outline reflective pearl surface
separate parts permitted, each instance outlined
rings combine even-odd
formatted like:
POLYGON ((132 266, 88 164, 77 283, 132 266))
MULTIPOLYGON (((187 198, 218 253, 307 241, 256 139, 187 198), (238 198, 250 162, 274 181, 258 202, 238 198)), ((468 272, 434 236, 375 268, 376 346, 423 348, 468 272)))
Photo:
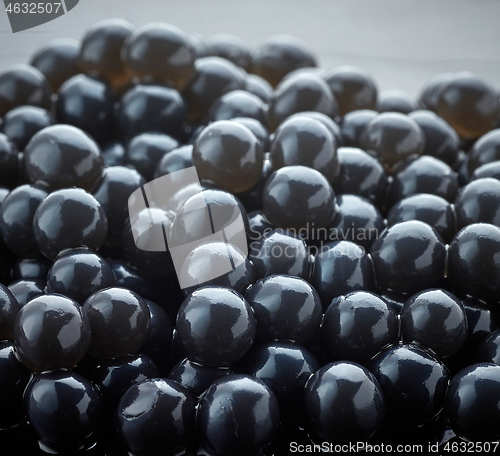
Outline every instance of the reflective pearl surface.
POLYGON ((384 220, 379 210, 368 200, 362 197, 355 195, 344 194, 336 197, 336 202, 338 209, 337 215, 331 225, 330 232, 330 236, 334 236, 337 240, 345 240, 353 242, 368 250, 373 242, 377 238, 385 227, 384 220))
POLYGON ((471 174, 478 168, 483 165, 499 160, 500 160, 500 129, 495 129, 485 134, 475 142, 470 152, 468 162, 468 169, 471 174))
POLYGON ((361 363, 366 363, 386 345, 397 342, 398 336, 398 325, 397 314, 389 304, 376 294, 364 291, 355 291, 346 295, 335 298, 327 308, 322 325, 321 332, 324 343, 333 356, 335 360, 346 360, 361 363))
POLYGON ((105 288, 116 286, 116 280, 111 268, 103 258, 87 249, 80 248, 68 250, 59 255, 52 265, 47 277, 47 285, 46 289, 48 293, 55 293, 63 295, 83 305, 86 299, 95 292, 105 288))
POLYGON ((304 111, 317 111, 325 114, 331 117, 335 117, 338 113, 338 107, 330 89, 324 80, 319 76, 309 73, 302 73, 285 80, 277 86, 273 95, 268 104, 268 111, 269 127, 270 131, 276 130, 280 123, 292 114, 304 111))
POLYGON ((0 117, 3 117, 9 111, 19 106, 28 105, 40 107, 49 110, 50 108, 51 90, 44 75, 37 69, 31 66, 23 64, 16 64, 8 67, 4 70, 0 72, 0 117))
POLYGON ((461 302, 453 294, 441 289, 429 289, 412 296, 405 304, 401 312, 401 331, 403 343, 415 343, 431 349, 441 359, 454 354, 461 348, 465 341, 467 334, 467 316, 461 302))
POLYGON ((50 259, 54 259, 63 249, 85 246, 95 251, 103 244, 106 237, 108 226, 106 215, 102 207, 93 196, 81 189, 72 188, 55 191, 48 195, 39 205, 33 221, 34 233, 37 245, 43 254, 50 259))
POLYGON ((242 192, 251 188, 258 181, 261 174, 263 163, 263 152, 261 144, 257 138, 247 127, 235 122, 221 120, 213 123, 204 129, 194 144, 193 153, 193 163, 196 167, 200 179, 206 179, 234 193, 242 192))
POLYGON ((269 151, 270 147, 270 137, 269 132, 265 126, 261 123, 255 119, 248 117, 235 117, 231 121, 239 123, 250 129, 260 142, 262 146, 263 151, 265 152, 269 151))
POLYGON ((379 207, 384 201, 387 182, 387 176, 385 170, 379 161, 362 150, 357 148, 349 147, 343 147, 338 149, 338 154, 340 169, 338 178, 334 180, 333 185, 334 189, 337 194, 352 194, 367 198, 379 207))
POLYGON ((66 38, 58 38, 51 41, 39 49, 31 56, 30 65, 38 69, 45 77, 50 86, 52 92, 56 93, 64 82, 80 72, 81 70, 79 58, 80 44, 78 40, 66 38))
POLYGON ((361 140, 364 129, 369 122, 378 115, 377 111, 364 109, 366 110, 358 110, 347 113, 342 120, 341 129, 343 144, 346 147, 354 147, 358 148, 361 147, 361 140))
POLYGON ((390 112, 380 114, 368 123, 364 130, 363 134, 362 143, 363 149, 373 151, 381 162, 389 169, 398 162, 413 155, 421 155, 425 146, 425 137, 422 131, 416 122, 408 116, 400 113, 390 112))
POLYGON ((473 441, 497 441, 500 437, 500 421, 498 415, 498 402, 500 398, 500 366, 488 363, 471 364, 459 372, 450 383, 446 398, 446 413, 452 424, 453 429, 458 436, 473 441))
POLYGON ((262 209, 263 192, 268 179, 272 172, 272 163, 268 152, 264 156, 263 164, 259 180, 249 189, 236 195, 248 212, 262 209))
POLYGON ((338 173, 337 145, 336 140, 327 128, 320 121, 308 116, 295 115, 290 118, 282 122, 276 131, 270 149, 270 154, 272 165, 274 170, 287 166, 301 165, 315 169, 320 172, 331 182, 334 180, 338 173))
POLYGON ((180 450, 193 438, 195 422, 195 410, 196 402, 188 390, 174 381, 159 378, 155 379, 149 379, 132 386, 121 398, 115 417, 115 425, 122 440, 127 448, 134 454, 138 456, 147 456, 155 454, 164 454, 180 450))
POLYGON ((229 120, 238 117, 243 117, 254 118, 264 125, 266 122, 266 107, 263 101, 258 96, 243 90, 233 90, 235 91, 228 92, 212 104, 209 114, 210 120, 214 121, 221 120, 229 120))
POLYGON ((444 274, 445 266, 446 248, 441 238, 432 227, 423 222, 414 220, 404 222, 388 227, 372 245, 370 252, 378 285, 383 288, 392 289, 400 292, 412 294, 425 289, 439 286, 444 274))
POLYGON ((249 456, 257 454, 271 442, 280 419, 280 413, 277 400, 273 392, 261 381, 246 375, 235 375, 224 376, 215 381, 207 391, 200 402, 197 412, 197 428, 202 445, 211 453, 221 456, 230 456, 234 455, 249 456))
POLYGON ((148 132, 156 132, 168 134, 176 138, 181 137, 184 133, 183 128, 187 113, 187 107, 185 102, 180 93, 176 90, 160 85, 146 85, 138 84, 127 92, 122 98, 119 110, 117 116, 117 123, 125 139, 130 139, 141 133, 148 132))
POLYGON ((83 71, 88 74, 95 74, 105 79, 114 87, 120 87, 130 81, 131 77, 130 71, 126 66, 121 56, 121 50, 126 39, 133 33, 135 26, 131 23, 123 19, 115 18, 98 21, 85 31, 81 42, 79 56, 80 65, 83 71))
POLYGON ((257 323, 256 341, 260 343, 270 342, 276 340, 289 340, 304 344, 314 338, 318 333, 322 317, 321 301, 315 289, 304 280, 296 277, 281 275, 272 275, 256 282, 244 295, 253 310, 257 323))
POLYGON ((386 90, 378 93, 376 110, 380 112, 399 112, 397 113, 407 114, 418 109, 418 106, 414 99, 406 92, 399 90, 386 90))
POLYGON ((22 362, 31 370, 37 372, 62 368, 70 368, 76 365, 86 353, 90 343, 90 324, 81 307, 74 301, 61 295, 49 294, 33 299, 23 306, 17 315, 14 330, 14 338, 17 353, 22 362))
POLYGON ((45 294, 46 278, 40 279, 32 278, 30 279, 22 279, 15 281, 8 285, 8 289, 12 294, 21 307, 22 307, 28 302, 38 296, 45 294))
POLYGON ((154 178, 156 178, 184 169, 194 166, 192 161, 193 145, 185 145, 170 151, 162 157, 156 166, 154 178))
POLYGON ((459 188, 458 175, 445 163, 431 156, 422 156, 420 157, 410 158, 399 164, 394 170, 393 181, 389 193, 389 199, 393 204, 406 197, 414 194, 425 193, 434 194, 443 198, 450 202, 454 201, 459 188))
POLYGON ((104 142, 112 138, 114 130, 114 108, 116 99, 110 87, 103 81, 79 74, 66 81, 59 89, 56 107, 56 117, 59 123, 64 124, 72 125, 79 128, 87 133, 100 143, 104 142))
POLYGON ((123 165, 125 150, 123 143, 119 142, 111 142, 103 146, 102 151, 102 155, 105 167, 112 166, 118 166, 123 165))
POLYGON ((390 422, 402 427, 413 427, 424 423, 439 413, 443 407, 449 379, 449 373, 447 368, 427 350, 411 345, 396 345, 383 351, 372 360, 368 365, 369 370, 374 374, 382 389, 386 402, 386 417, 390 422))
POLYGON ((40 256, 40 251, 34 238, 33 223, 36 211, 42 200, 49 194, 44 190, 31 185, 23 185, 16 188, 9 193, 2 203, 2 210, 0 216, 0 232, 7 247, 13 252, 22 257, 35 258, 40 256))
POLYGON ((186 358, 176 364, 172 369, 168 375, 168 379, 175 381, 190 390, 195 396, 200 397, 210 386, 214 381, 220 377, 232 374, 231 369, 214 367, 202 365, 191 361, 186 358))
POLYGON ((354 66, 345 65, 328 70, 323 76, 330 88, 339 106, 339 115, 344 116, 348 113, 356 110, 367 109, 375 109, 376 107, 378 89, 372 76, 362 69, 354 66))
POLYGON ((481 299, 493 305, 497 303, 500 290, 500 261, 497 256, 500 251, 500 228, 489 224, 480 223, 469 225, 461 230, 455 237, 450 245, 448 255, 448 276, 455 293, 460 296, 469 295, 481 299))
POLYGON ((7 339, 12 340, 13 336, 14 323, 17 315, 20 309, 20 305, 10 291, 4 284, 0 284, 0 340, 4 340, 7 339))
POLYGON ((35 278, 36 279, 46 279, 47 275, 52 263, 47 258, 42 257, 35 259, 20 259, 13 265, 12 272, 12 278, 15 280, 35 278))
POLYGON ((418 102, 421 108, 435 112, 437 112, 437 105, 439 94, 443 85, 454 77, 454 73, 443 73, 437 75, 433 77, 425 83, 420 93, 418 102))
POLYGON ((287 118, 284 122, 289 119, 301 116, 305 116, 311 118, 320 122, 325 126, 335 139, 336 143, 339 147, 343 145, 343 141, 342 136, 339 125, 335 122, 332 118, 325 114, 317 111, 302 111, 304 112, 299 112, 287 118))
POLYGON ((260 210, 256 210, 248 214, 249 224, 249 230, 247 234, 249 242, 250 249, 252 250, 252 242, 260 240, 266 234, 274 229, 273 225, 268 221, 260 210))
POLYGON ((247 71, 250 71, 251 59, 251 53, 250 49, 244 40, 236 36, 225 33, 221 33, 212 36, 207 39, 206 43, 209 50, 209 54, 223 58, 228 60, 247 71))
POLYGON ((157 164, 163 156, 180 146, 177 140, 168 135, 160 133, 143 133, 134 137, 127 145, 124 158, 124 164, 135 168, 139 174, 145 178, 148 182, 154 178, 154 174, 157 164))
POLYGON ((204 365, 218 367, 229 366, 247 353, 254 341, 256 329, 254 315, 247 301, 238 293, 228 288, 213 286, 199 289, 193 292, 184 302, 181 306, 178 313, 176 327, 177 334, 187 355, 190 360, 204 365))
POLYGON ((474 223, 487 223, 500 226, 500 180, 493 178, 488 177, 475 180, 460 189, 455 200, 455 208, 457 219, 458 229, 474 223))
POLYGON ((24 158, 26 171, 31 182, 43 181, 53 190, 69 187, 79 187, 90 192, 97 185, 102 175, 104 165, 100 149, 93 139, 76 127, 65 125, 55 125, 46 128, 37 133, 31 140, 25 150, 24 158))
POLYGON ((323 438, 336 444, 354 441, 364 441, 373 435, 384 419, 385 403, 383 392, 375 377, 365 368, 355 363, 349 362, 336 362, 325 365, 310 377, 305 388, 305 398, 307 413, 311 427, 323 438))
POLYGON ((500 330, 496 330, 485 337, 477 349, 476 356, 476 362, 482 362, 493 363, 500 366, 500 330))
POLYGON ((305 241, 301 239, 292 232, 285 230, 271 230, 261 236, 257 236, 256 240, 250 243, 249 258, 253 264, 256 275, 259 279, 276 274, 289 275, 302 278, 308 281, 311 267, 311 257, 305 241))
POLYGON ((17 186, 18 174, 18 151, 14 143, 9 137, 2 133, 0 133, 0 181, 1 185, 10 188, 17 186))
POLYGON ((404 221, 415 220, 419 220, 428 224, 433 227, 442 238, 445 243, 449 244, 456 232, 455 209, 449 202, 439 196, 424 193, 409 196, 397 202, 390 210, 387 216, 387 225, 393 225, 404 221))
POLYGON ((115 287, 102 290, 95 293, 86 300, 83 306, 83 310, 90 323, 92 335, 88 353, 96 357, 114 357, 133 353, 140 349, 147 338, 150 320, 150 314, 146 303, 139 295, 127 289, 115 287))
POLYGON ((274 87, 289 73, 298 68, 317 67, 317 61, 316 57, 306 46, 304 42, 294 37, 287 35, 278 35, 270 38, 253 52, 252 57, 252 65, 251 72, 256 74, 262 77, 266 80, 274 87))
POLYGON ((321 299, 323 309, 327 309, 333 298, 358 290, 374 291, 376 284, 372 265, 370 260, 363 248, 349 241, 337 241, 322 245, 320 252, 315 258, 315 264, 311 280, 311 283, 317 291, 321 299))
POLYGON ((30 106, 21 106, 10 111, 5 115, 2 127, 4 133, 16 146, 19 151, 23 151, 33 136, 41 130, 46 127, 53 125, 55 121, 49 111, 41 108, 30 106))
POLYGON ((455 75, 443 84, 440 89, 436 106, 438 115, 448 122, 457 132, 462 139, 476 139, 496 127, 500 116, 500 102, 497 91, 486 81, 472 73, 462 72, 455 75))
POLYGON ((173 83, 177 88, 182 89, 188 84, 195 74, 195 52, 191 45, 189 36, 180 29, 172 25, 158 22, 145 25, 137 29, 126 39, 122 52, 122 58, 135 75, 141 77, 150 77, 159 81, 167 81, 173 83))
POLYGON ((275 171, 269 178, 263 191, 263 208, 266 218, 274 225, 282 228, 299 229, 303 228, 310 229, 313 223, 316 228, 326 227, 332 222, 336 214, 335 201, 335 194, 328 180, 318 171, 302 166, 288 166, 275 171))
POLYGON ((262 101, 267 102, 271 99, 274 89, 266 80, 259 76, 254 74, 248 74, 246 78, 245 89, 249 92, 259 97, 262 101))
POLYGON ((92 383, 82 376, 71 371, 57 370, 38 374, 28 387, 25 394, 24 401, 29 421, 42 442, 53 450, 60 451, 68 450, 73 452, 82 446, 87 438, 97 430, 102 421, 102 401, 100 393, 92 383))
POLYGON ((236 90, 243 90, 245 87, 245 79, 241 70, 232 63, 225 59, 218 57, 205 57, 196 60, 195 65, 196 74, 185 92, 190 108, 190 112, 189 117, 191 121, 202 120, 207 116, 212 103, 227 93, 236 90))
POLYGON ((494 178, 500 180, 500 161, 495 161, 481 166, 474 171, 471 177, 471 180, 474 180, 489 177, 494 178))
POLYGON ((18 424, 25 420, 25 415, 22 402, 24 391, 30 379, 30 371, 16 358, 15 351, 15 345, 11 341, 1 340, 0 345, 0 406, 2 410, 2 414, 0 418, 0 429, 4 429, 18 424))
POLYGON ((423 151, 423 155, 429 155, 437 158, 452 166, 457 162, 460 149, 460 138, 453 128, 445 121, 431 111, 419 110, 408 114, 419 126, 424 134, 425 138, 425 146, 423 151))

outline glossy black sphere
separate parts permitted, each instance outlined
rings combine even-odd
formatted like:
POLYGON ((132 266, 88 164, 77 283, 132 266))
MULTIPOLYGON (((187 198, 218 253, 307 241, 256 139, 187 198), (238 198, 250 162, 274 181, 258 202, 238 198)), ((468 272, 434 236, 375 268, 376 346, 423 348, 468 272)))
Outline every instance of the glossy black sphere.
POLYGON ((190 105, 190 112, 189 117, 191 121, 195 121, 202 120, 206 118, 213 103, 225 94, 232 91, 245 89, 245 79, 243 71, 228 60, 217 57, 206 57, 195 60, 196 75, 184 93, 190 105))
POLYGON ((162 157, 156 166, 154 178, 156 178, 181 170, 194 166, 192 158, 193 154, 193 145, 185 145, 170 151, 162 157))
POLYGON ((107 262, 100 256, 86 249, 81 248, 66 251, 59 255, 53 264, 47 276, 47 292, 61 294, 83 305, 86 299, 95 292, 105 288, 116 286, 116 280, 113 271, 107 262))
POLYGON ((29 278, 17 280, 9 284, 7 287, 21 307, 22 307, 28 302, 38 296, 45 294, 46 279, 29 278))
POLYGON ((418 106, 415 100, 406 92, 399 90, 386 90, 378 93, 376 110, 380 112, 395 112, 404 114, 408 114, 418 109, 418 106))
MULTIPOLYGON (((248 235, 249 245, 250 249, 252 249, 252 242, 261 240, 260 239, 274 229, 273 225, 266 219, 261 210, 256 210, 248 213, 249 225, 249 230, 247 234, 248 235)), ((250 252, 250 254, 255 253, 256 255, 256 252, 250 252)))
POLYGON ((108 226, 106 215, 102 207, 93 196, 81 189, 74 188, 58 190, 50 194, 41 202, 36 211, 33 223, 35 239, 38 246, 42 253, 50 259, 54 259, 63 249, 85 246, 95 251, 103 244, 106 237, 108 226))
POLYGON ((437 112, 437 105, 439 94, 443 85, 455 76, 453 73, 443 73, 437 75, 433 77, 425 83, 419 96, 419 104, 422 109, 427 109, 433 112, 437 112))
POLYGON ((21 106, 10 111, 5 115, 2 127, 3 132, 16 146, 19 151, 23 151, 33 136, 41 130, 49 126, 54 125, 55 121, 49 111, 38 107, 28 106, 21 106))
POLYGON ((15 354, 15 345, 10 341, 2 341, 0 343, 0 405, 2 412, 0 419, 0 429, 8 428, 16 425, 24 421, 25 417, 22 400, 24 391, 30 379, 31 373, 24 365, 20 363, 15 354))
POLYGON ((311 376, 305 387, 305 400, 308 418, 312 429, 325 439, 333 443, 341 443, 366 440, 374 434, 384 419, 385 401, 382 389, 372 373, 365 368, 355 363, 349 362, 335 362, 324 366, 311 376))
POLYGON ((459 186, 458 175, 445 163, 431 156, 421 156, 407 159, 394 168, 393 181, 389 193, 389 202, 393 204, 406 197, 414 194, 423 193, 434 194, 443 198, 450 202, 454 201, 458 191, 459 186))
POLYGON ((478 179, 471 182, 460 190, 455 201, 455 208, 458 227, 459 229, 474 223, 488 223, 493 225, 500 226, 500 180, 488 177, 478 179))
POLYGON ((482 362, 493 363, 500 366, 500 330, 496 330, 485 337, 482 341, 477 350, 475 358, 477 362, 482 362))
POLYGON ((118 166, 123 165, 125 152, 125 148, 122 142, 112 142, 104 145, 102 149, 102 155, 105 167, 112 166, 118 166))
POLYGON ((263 78, 257 75, 253 74, 248 74, 246 77, 245 90, 259 97, 263 101, 267 103, 271 98, 274 90, 272 86, 263 78))
POLYGON ((78 40, 66 38, 59 38, 51 41, 39 49, 31 56, 30 65, 38 69, 45 77, 48 82, 53 93, 57 93, 61 85, 67 80, 79 73, 81 69, 79 60, 80 44, 78 40))
POLYGON ((304 280, 296 277, 281 275, 272 275, 256 282, 244 295, 253 310, 257 323, 256 341, 262 343, 278 340, 284 341, 289 340, 303 344, 308 342, 317 336, 322 318, 322 311, 320 299, 315 289, 304 280))
POLYGON ((193 437, 195 422, 195 411, 196 401, 188 390, 174 381, 159 378, 155 379, 149 379, 133 386, 121 397, 115 418, 115 425, 124 444, 132 453, 138 456, 145 456, 170 453, 183 448, 193 437))
POLYGON ((367 198, 379 207, 384 201, 387 182, 387 175, 383 167, 379 161, 362 150, 354 147, 342 147, 338 149, 338 155, 340 168, 338 178, 334 180, 333 187, 336 193, 341 194, 353 194, 367 198))
POLYGON ((490 163, 483 165, 477 168, 473 173, 470 180, 474 180, 489 177, 494 178, 500 180, 500 161, 495 161, 490 163))
POLYGON ((304 111, 316 111, 334 118, 338 113, 338 107, 334 97, 330 89, 326 83, 320 76, 310 73, 302 73, 286 79, 278 85, 268 105, 268 119, 270 131, 274 131, 282 121, 293 114, 304 111))
POLYGON ((234 90, 224 95, 212 104, 209 113, 209 117, 211 121, 224 120, 230 120, 236 117, 244 117, 253 118, 263 124, 266 124, 266 106, 262 100, 257 96, 245 90, 234 90))
POLYGON ((389 344, 397 342, 398 336, 398 322, 396 313, 385 300, 373 293, 362 291, 356 291, 346 295, 335 298, 327 308, 322 325, 321 332, 324 343, 336 360, 346 360, 361 363, 367 362, 384 347, 389 344))
POLYGON ((350 112, 363 109, 375 109, 376 107, 378 89, 372 76, 362 69, 357 67, 346 65, 334 68, 326 72, 323 76, 330 88, 339 106, 339 115, 344 116, 350 112))
POLYGON ((46 128, 35 134, 25 149, 25 166, 27 174, 31 182, 43 181, 53 190, 75 186, 90 191, 97 185, 103 173, 104 165, 100 149, 93 139, 76 127, 65 125, 55 125, 46 128))
POLYGON ((500 160, 500 129, 495 129, 485 134, 476 141, 470 151, 468 162, 468 170, 471 175, 475 170, 481 166, 495 161, 500 160))
POLYGON ((358 290, 374 291, 376 286, 375 278, 372 265, 369 257, 366 253, 363 248, 349 241, 335 241, 321 246, 318 254, 315 258, 315 262, 314 269, 312 274, 311 283, 317 291, 320 297, 324 310, 328 307, 334 298, 358 290))
POLYGON ((448 369, 427 350, 411 345, 397 345, 383 351, 369 363, 368 367, 379 382, 386 400, 386 417, 388 421, 402 427, 413 427, 424 423, 432 418, 440 412, 444 405, 449 378, 448 369))
POLYGON ((246 127, 236 122, 221 120, 211 124, 203 130, 196 140, 193 150, 193 161, 200 179, 206 179, 234 193, 242 192, 249 189, 256 184, 260 177, 263 165, 263 152, 261 143, 253 133, 246 127))
POLYGON ((247 301, 238 293, 228 288, 212 286, 202 288, 195 291, 185 300, 178 312, 176 327, 178 336, 187 355, 190 360, 204 365, 221 367, 230 365, 245 355, 252 345, 256 330, 254 315, 247 301))
POLYGON ((328 180, 318 171, 302 166, 287 166, 274 172, 269 178, 263 191, 263 208, 266 218, 277 227, 300 230, 302 228, 308 230, 314 228, 324 228, 332 222, 336 214, 335 201, 335 194, 328 180))
POLYGON ((355 195, 344 194, 337 196, 336 201, 338 212, 331 226, 329 235, 338 240, 345 240, 353 242, 363 247, 364 249, 369 250, 371 245, 379 236, 385 227, 383 216, 377 208, 368 200, 362 197, 355 195))
POLYGON ((467 335, 467 317, 461 302, 451 293, 440 289, 430 289, 413 295, 405 304, 401 312, 401 331, 403 343, 415 343, 431 349, 441 359, 454 354, 462 347, 467 335))
POLYGON ((471 441, 497 441, 500 437, 500 421, 498 413, 498 403, 500 399, 500 366, 488 363, 480 363, 471 365, 460 371, 451 381, 447 394, 445 411, 451 422, 453 429, 458 436, 471 441))
POLYGON ((130 139, 141 133, 148 132, 158 132, 167 134, 176 138, 184 136, 183 127, 187 113, 186 103, 178 91, 171 88, 158 85, 143 85, 139 84, 128 91, 122 98, 117 118, 118 125, 124 137, 130 139))
POLYGON ((249 48, 245 41, 238 37, 227 33, 222 33, 211 36, 206 42, 208 49, 209 55, 212 55, 227 59, 236 65, 248 71, 249 71, 251 63, 251 57, 249 48))
POLYGON ((282 122, 275 133, 270 149, 270 155, 272 166, 274 170, 287 166, 302 165, 318 170, 332 183, 338 174, 339 168, 337 153, 337 143, 335 138, 324 124, 310 116, 295 115, 282 122))
POLYGON ((357 111, 353 111, 345 115, 341 124, 341 129, 343 144, 346 147, 353 147, 358 148, 362 146, 361 140, 363 132, 367 124, 379 114, 373 110, 359 110, 357 111))
POLYGON ((35 240, 33 226, 33 222, 37 208, 48 194, 44 189, 29 185, 22 185, 12 190, 2 203, 2 210, 0 216, 0 231, 3 240, 8 248, 17 255, 21 257, 34 258, 40 256, 40 251, 35 240))
POLYGON ((316 57, 312 53, 300 39, 287 35, 278 35, 270 38, 256 49, 252 55, 252 65, 251 72, 256 74, 262 77, 266 80, 274 87, 289 73, 299 68, 316 67, 317 63, 316 57))
POLYGON ((36 259, 18 259, 13 266, 12 271, 12 276, 13 280, 28 279, 46 279, 47 275, 52 263, 44 257, 41 257, 36 259))
POLYGON ((220 456, 232 456, 237 454, 243 456, 251 456, 257 454, 271 442, 280 418, 279 406, 275 395, 263 382, 247 375, 228 375, 215 381, 206 392, 200 402, 197 412, 197 428, 202 445, 211 453, 220 456))
POLYGON ((114 107, 116 100, 111 88, 103 81, 80 74, 66 81, 59 89, 56 108, 56 117, 59 123, 71 125, 79 128, 87 133, 100 143, 104 142, 110 139, 114 131, 114 107))
MULTIPOLYGON (((286 230, 272 230, 257 236, 255 240, 250 243, 249 248, 249 258, 253 264, 256 276, 260 279, 264 277, 276 274, 289 275, 302 278, 308 280, 310 275, 311 263, 311 257, 306 242, 293 233, 286 230)), ((257 234, 254 229, 254 235, 257 234)))
POLYGON ((13 332, 16 316, 20 309, 20 305, 19 304, 9 289, 4 285, 0 283, 0 340, 12 340, 13 336, 13 332))
POLYGON ((444 274, 445 266, 446 248, 441 238, 432 227, 425 223, 415 220, 401 223, 388 227, 372 245, 370 252, 378 285, 383 288, 391 289, 405 293, 412 294, 425 289, 439 286, 444 274))
POLYGON ((423 151, 423 155, 428 155, 436 157, 451 166, 455 165, 458 159, 458 155, 460 150, 460 138, 453 128, 445 121, 431 111, 419 110, 408 114, 419 126, 424 134, 425 138, 425 146, 423 151))
POLYGON ((5 187, 12 188, 18 184, 18 177, 19 173, 18 166, 19 161, 18 158, 18 150, 13 142, 9 137, 2 133, 0 133, 0 184, 5 187))
POLYGON ((421 155, 425 146, 425 137, 421 129, 413 119, 401 113, 389 112, 380 114, 368 123, 364 130, 363 134, 362 143, 363 149, 372 151, 376 156, 386 167, 390 168, 398 162, 413 155, 421 155))
POLYGON ((392 207, 387 216, 387 225, 393 225, 404 221, 415 220, 419 220, 428 224, 433 227, 442 238, 445 243, 450 243, 456 232, 455 209, 449 202, 439 196, 424 193, 409 196, 399 201, 392 207))
POLYGON ((17 107, 25 105, 35 106, 50 110, 51 90, 44 75, 37 69, 31 66, 22 64, 13 65, 0 72, 0 117, 4 116, 11 110, 17 107))
POLYGON ((117 18, 113 18, 100 21, 94 24, 86 30, 82 38, 79 53, 79 60, 82 71, 88 74, 94 74, 105 79, 113 86, 118 88, 128 83, 131 79, 132 75, 122 58, 121 51, 125 40, 133 33, 135 26, 126 20, 117 18))
POLYGON ((150 320, 150 314, 146 303, 138 294, 123 288, 114 287, 102 290, 95 293, 86 300, 83 306, 83 310, 90 323, 92 336, 88 352, 95 357, 114 357, 133 353, 140 349, 148 335, 150 320))
POLYGON ((454 238, 450 245, 448 255, 448 276, 455 293, 460 296, 469 295, 483 300, 495 306, 500 292, 500 261, 498 257, 500 250, 500 228, 489 224, 479 223, 469 225, 462 229, 454 238))
POLYGON ((17 315, 14 330, 14 339, 19 357, 26 366, 33 371, 39 372, 47 370, 63 368, 70 368, 76 365, 86 353, 90 343, 90 322, 80 306, 75 301, 60 295, 49 294, 35 298, 24 305, 17 315))

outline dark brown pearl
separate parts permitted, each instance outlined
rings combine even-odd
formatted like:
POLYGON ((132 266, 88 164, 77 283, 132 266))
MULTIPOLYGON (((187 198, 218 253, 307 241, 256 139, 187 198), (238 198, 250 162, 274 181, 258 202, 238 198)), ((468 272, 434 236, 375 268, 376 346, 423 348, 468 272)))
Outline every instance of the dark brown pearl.
POLYGON ((301 40, 291 36, 285 35, 279 35, 272 37, 254 51, 252 58, 252 72, 264 78, 273 86, 277 86, 284 76, 297 68, 310 67, 316 67, 317 63, 316 58, 301 40))
POLYGON ((122 53, 124 59, 129 68, 139 77, 150 77, 156 80, 170 82, 178 89, 184 88, 194 76, 195 70, 194 64, 196 56, 188 35, 180 29, 172 25, 161 23, 151 23, 136 30, 126 39, 122 53))
POLYGON ((454 77, 454 73, 444 73, 436 76, 427 81, 421 91, 418 102, 421 108, 435 112, 437 111, 437 105, 439 93, 443 85, 454 77))
POLYGON ((496 127, 500 116, 500 101, 497 91, 486 81, 471 73, 463 72, 457 74, 450 80, 443 85, 439 93, 437 105, 437 114, 446 120, 457 132, 462 139, 476 139, 496 127))
POLYGON ((321 77, 311 73, 300 73, 293 77, 288 78, 277 86, 273 96, 269 102, 268 112, 269 126, 270 131, 274 131, 284 119, 296 113, 306 111, 317 111, 325 114, 331 117, 338 115, 338 107, 334 97, 330 89, 326 83, 321 77))
POLYGON ((251 54, 250 49, 246 43, 240 38, 230 34, 222 33, 210 37, 206 42, 208 49, 208 55, 217 56, 228 60, 247 71, 250 71, 251 61, 251 54))
POLYGON ((77 40, 65 38, 59 38, 50 42, 38 50, 31 58, 30 65, 36 68, 44 74, 50 86, 53 93, 57 93, 58 89, 64 82, 80 72, 80 67, 78 58, 80 50, 80 44, 77 40))
POLYGON ((374 110, 376 107, 378 90, 375 82, 371 75, 362 69, 357 67, 347 65, 334 68, 324 74, 324 78, 331 90, 338 104, 339 110, 339 115, 343 116, 349 112, 357 110, 366 109, 374 110))
POLYGON ((377 111, 382 112, 397 112, 407 114, 413 111, 418 110, 418 106, 414 99, 408 94, 400 90, 387 90, 380 93, 377 100, 377 111))
POLYGON ((114 87, 120 87, 125 85, 131 81, 132 74, 122 59, 121 52, 124 42, 135 30, 135 26, 131 23, 123 19, 115 18, 100 21, 89 28, 84 34, 81 45, 79 58, 81 67, 84 72, 95 74, 105 79, 114 87))

